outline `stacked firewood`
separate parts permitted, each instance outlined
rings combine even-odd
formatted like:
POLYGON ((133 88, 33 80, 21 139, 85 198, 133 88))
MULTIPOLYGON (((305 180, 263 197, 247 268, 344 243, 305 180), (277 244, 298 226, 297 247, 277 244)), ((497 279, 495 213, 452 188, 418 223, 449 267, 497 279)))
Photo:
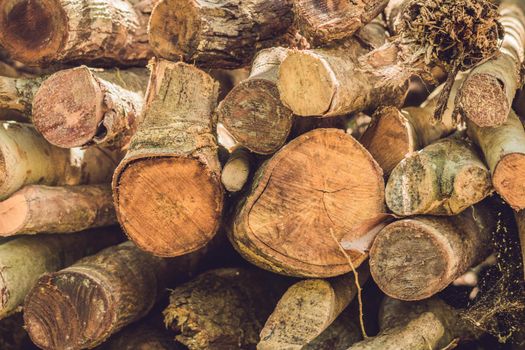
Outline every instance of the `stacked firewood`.
POLYGON ((525 236, 525 134, 519 106, 525 56, 525 0, 447 0, 1 0, 0 5, 0 272, 0 349, 8 349, 238 349, 450 349, 468 342, 494 349, 496 340, 525 344, 523 277, 518 235, 525 236), (483 278, 495 272, 501 275, 496 293, 483 278), (493 321, 512 319, 507 328, 496 333, 493 321))

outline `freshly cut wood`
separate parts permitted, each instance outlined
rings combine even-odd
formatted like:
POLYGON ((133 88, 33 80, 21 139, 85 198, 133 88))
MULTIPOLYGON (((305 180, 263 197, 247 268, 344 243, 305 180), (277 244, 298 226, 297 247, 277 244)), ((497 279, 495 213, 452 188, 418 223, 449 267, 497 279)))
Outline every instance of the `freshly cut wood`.
POLYGON ((347 350, 395 350, 399 349, 412 350, 429 350, 446 349, 454 341, 472 340, 478 338, 481 333, 468 325, 460 316, 460 310, 456 310, 439 299, 433 298, 417 302, 408 302, 387 298, 383 301, 380 312, 379 321, 381 331, 377 336, 368 338, 352 346, 347 350))
POLYGON ((176 340, 191 350, 204 349, 243 349, 254 348, 259 340, 259 333, 264 322, 288 284, 284 279, 261 271, 236 268, 225 268, 209 271, 200 275, 196 278, 176 288, 171 292, 170 304, 164 311, 165 323, 168 327, 177 333, 176 340))
POLYGON ((456 101, 459 112, 473 123, 480 127, 488 127, 501 125, 505 122, 510 112, 513 100, 522 82, 521 68, 525 58, 525 4, 519 0, 502 0, 499 9, 500 16, 499 20, 505 32, 499 51, 499 55, 479 65, 471 71, 461 88, 456 101))
POLYGON ((226 0, 219 2, 207 0, 197 2, 190 0, 160 0, 153 10, 149 24, 149 42, 158 56, 167 59, 176 61, 181 59, 187 62, 194 62, 198 65, 213 68, 237 68, 250 63, 259 48, 271 46, 276 37, 286 34, 293 21, 291 0, 250 0, 246 1, 226 0))
POLYGON ((225 188, 229 192, 237 192, 241 190, 247 182, 250 174, 251 163, 253 162, 253 158, 249 151, 242 147, 237 147, 232 151, 228 160, 224 166, 221 175, 221 181, 225 188))
MULTIPOLYGON (((257 350, 290 349, 302 349, 321 335, 343 311, 350 303, 358 291, 354 281, 353 272, 331 279, 311 279, 298 282, 291 286, 280 299, 273 312, 268 319, 260 334, 261 341, 257 345, 257 350)), ((369 275, 368 267, 358 269, 360 285, 365 283, 369 275)))
POLYGON ((379 15, 388 4, 389 0, 360 0, 351 2, 344 0, 337 0, 333 1, 327 0, 294 0, 293 4, 294 8, 294 19, 300 31, 309 41, 319 44, 328 44, 333 41, 347 38, 351 36, 359 29, 379 15))
POLYGON ((477 205, 466 210, 457 216, 445 217, 428 217, 422 216, 400 220, 386 226, 376 237, 370 251, 370 270, 375 282, 384 293, 394 298, 402 300, 419 300, 427 298, 441 291, 471 267, 483 261, 490 253, 490 245, 491 233, 495 226, 489 210, 481 205, 477 205))
POLYGON ((33 123, 37 129, 51 144, 65 148, 85 146, 95 143, 108 147, 121 148, 126 146, 141 120, 144 94, 147 86, 149 75, 147 69, 111 70, 101 70, 91 69, 85 66, 60 71, 52 75, 44 81, 35 96, 33 104, 33 123))
POLYGON ((111 0, 8 0, 0 3, 0 43, 13 58, 29 65, 43 65, 59 62, 89 62, 103 64, 134 65, 146 63, 153 55, 147 39, 147 22, 154 0, 137 1, 111 0))
POLYGON ((16 120, 30 123, 32 115, 32 107, 33 99, 38 89, 47 76, 45 76, 30 78, 19 77, 15 78, 0 76, 0 119, 9 120, 16 120))
POLYGON ((93 254, 106 247, 117 243, 123 239, 120 232, 114 229, 98 229, 70 235, 51 235, 27 237, 19 237, 0 243, 0 301, 0 319, 8 316, 18 310, 27 294, 37 281, 40 276, 45 273, 56 271, 72 264, 77 260, 89 254, 93 254))
POLYGON ((37 185, 26 186, 7 199, 0 203, 0 236, 4 237, 22 234, 57 233, 69 233, 82 231, 91 228, 113 225, 117 223, 116 215, 113 205, 111 186, 107 185, 94 185, 55 187, 37 185))
POLYGON ((53 185, 72 185, 109 183, 121 155, 117 152, 110 152, 101 148, 95 147, 84 149, 62 149, 51 145, 29 124, 10 122, 0 122, 0 200, 5 199, 24 186, 30 184, 53 185))
POLYGON ((220 166, 217 154, 217 141, 214 132, 212 113, 217 104, 218 85, 209 75, 191 65, 160 60, 153 63, 144 118, 137 132, 132 138, 128 153, 115 171, 113 182, 114 199, 118 219, 126 233, 140 248, 159 256, 178 256, 197 250, 211 240, 218 230, 223 203, 223 192, 220 176, 220 166))
MULTIPOLYGON (((362 336, 357 315, 354 309, 350 307, 348 307, 315 339, 301 348, 305 350, 346 350, 350 346, 359 341, 362 340, 362 336)), ((275 348, 276 350, 283 348, 275 348)))
MULTIPOLYGON (((515 212, 515 219, 518 227, 518 231, 520 243, 520 246, 523 260, 525 261, 525 211, 521 211, 515 212)), ((525 275, 525 266, 524 268, 524 277, 525 275)))
MULTIPOLYGON (((351 270, 345 255, 340 251, 339 240, 365 220, 373 218, 384 212, 384 184, 382 171, 370 155, 354 138, 338 129, 316 129, 293 140, 279 151, 261 167, 255 175, 251 190, 240 203, 230 234, 230 239, 237 250, 248 260, 265 269, 286 275, 312 277, 329 277, 344 274, 351 270)), ((350 256, 356 267, 368 257, 361 252, 351 251, 350 256)))
POLYGON ((511 110, 506 121, 501 126, 489 128, 482 128, 477 126, 472 122, 467 121, 467 129, 469 137, 477 144, 479 145, 485 157, 486 162, 490 169, 492 174, 492 182, 495 189, 503 198, 508 204, 516 210, 520 210, 525 208, 525 186, 523 186, 525 179, 525 130, 518 116, 511 110))
POLYGON ((387 183, 385 192, 386 204, 393 213, 400 216, 408 216, 421 214, 438 215, 455 215, 486 198, 492 191, 492 185, 490 172, 479 157, 472 144, 458 135, 437 141, 418 152, 410 154, 399 163, 392 171, 387 183))

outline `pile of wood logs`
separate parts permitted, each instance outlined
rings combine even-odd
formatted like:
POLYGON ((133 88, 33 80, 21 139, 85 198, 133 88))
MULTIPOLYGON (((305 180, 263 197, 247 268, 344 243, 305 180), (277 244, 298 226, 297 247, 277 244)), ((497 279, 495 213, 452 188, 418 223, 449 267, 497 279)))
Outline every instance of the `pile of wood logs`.
MULTIPOLYGON (((0 11, 0 320, 0 348, 61 350, 100 349, 256 349, 262 350, 317 349, 450 349, 469 342, 479 349, 494 349, 496 341, 484 322, 467 317, 469 308, 483 293, 483 271, 502 268, 496 246, 519 250, 518 242, 496 242, 503 223, 493 201, 505 201, 505 210, 514 211, 516 221, 503 229, 519 233, 525 249, 525 138, 524 94, 518 94, 525 77, 525 0, 1 0, 0 11), (466 288, 471 300, 453 304, 449 299, 466 288)), ((525 344, 525 337, 516 337, 521 324, 506 341, 525 344)), ((497 318, 512 312, 502 306, 490 314, 497 318)), ((516 259, 519 286, 523 284, 523 267, 516 259)), ((523 289, 517 309, 525 310, 523 289)))

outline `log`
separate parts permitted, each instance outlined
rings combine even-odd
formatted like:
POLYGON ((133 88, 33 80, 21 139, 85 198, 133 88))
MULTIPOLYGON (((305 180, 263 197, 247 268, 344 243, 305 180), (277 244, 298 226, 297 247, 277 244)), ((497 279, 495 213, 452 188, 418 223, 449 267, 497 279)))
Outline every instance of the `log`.
POLYGON ((263 324, 288 283, 276 276, 266 274, 261 271, 238 268, 224 268, 209 271, 200 275, 196 278, 176 288, 171 292, 169 305, 164 312, 165 323, 169 328, 177 333, 176 340, 191 350, 202 349, 243 349, 254 348, 259 340, 259 333, 263 324))
POLYGON ((462 86, 456 100, 457 109, 461 115, 480 127, 490 127, 502 125, 506 120, 510 112, 513 100, 519 87, 522 83, 521 68, 525 58, 525 5, 522 1, 514 0, 502 0, 499 9, 500 16, 499 20, 503 27, 505 33, 498 54, 493 58, 481 64, 472 70, 462 86))
POLYGON ((228 160, 222 170, 221 177, 221 181, 227 191, 233 193, 242 190, 249 178, 251 166, 254 160, 249 151, 242 147, 236 147, 231 153, 228 160))
POLYGON ((0 308, 0 320, 20 310, 19 306, 23 303, 25 297, 41 275, 48 272, 56 271, 70 265, 82 257, 96 252, 110 245, 118 243, 122 239, 118 230, 110 229, 89 230, 81 233, 68 235, 48 235, 36 237, 19 237, 0 243, 0 265, 1 269, 0 308))
MULTIPOLYGON (((356 295, 358 291, 354 281, 353 272, 331 279, 311 279, 298 282, 291 286, 280 299, 277 305, 265 324, 260 334, 261 341, 257 345, 257 350, 288 349, 302 349, 319 337, 336 319, 350 303, 356 295)), ((369 275, 368 267, 359 270, 360 285, 365 283, 369 275)))
POLYGON ((78 149, 67 150, 52 146, 41 136, 37 132, 32 125, 12 122, 0 122, 0 200, 5 199, 24 186, 29 184, 52 185, 73 185, 109 183, 121 155, 117 152, 112 152, 96 147, 91 147, 84 150, 78 149))
POLYGON ((455 341, 472 340, 478 338, 481 334, 468 325, 460 316, 460 311, 452 308, 440 299, 434 298, 416 302, 408 302, 387 298, 382 302, 379 318, 381 331, 377 336, 368 338, 352 346, 347 350, 373 350, 377 349, 388 350, 404 349, 409 350, 429 350, 446 349, 455 341))
MULTIPOLYGON (((523 261, 525 261, 525 211, 519 211, 514 213, 517 226, 518 226, 518 230, 520 245, 522 256, 523 261)), ((524 279, 525 277, 525 266, 524 268, 524 279)))
POLYGON ((47 76, 43 76, 30 78, 21 77, 13 78, 1 76, 0 79, 0 119, 7 120, 15 120, 25 122, 30 122, 32 115, 32 107, 33 99, 38 89, 47 76))
POLYGON ((393 169, 388 180, 385 191, 386 204, 391 211, 398 216, 427 215, 455 215, 486 198, 493 191, 490 172, 479 157, 472 144, 457 134, 448 138, 440 140, 426 147, 420 151, 409 155, 405 158, 393 169))
POLYGON ((110 0, 89 0, 85 1, 73 0, 11 0, 0 3, 0 42, 13 58, 29 65, 46 65, 58 62, 80 62, 96 64, 138 65, 146 63, 153 55, 148 42, 146 28, 150 10, 155 0, 138 1, 110 0))
POLYGON ((378 16, 388 4, 388 0, 361 0, 350 2, 342 0, 331 1, 327 0, 318 1, 314 0, 295 0, 293 5, 295 22, 300 32, 312 43, 319 45, 326 45, 331 43, 331 42, 351 37, 355 32, 378 16))
POLYGON ((478 127, 472 122, 467 121, 467 129, 469 137, 480 147, 484 155, 486 163, 491 170, 492 178, 492 183, 494 188, 509 205, 516 210, 525 209, 525 187, 522 185, 525 178, 525 130, 518 116, 511 110, 506 121, 501 126, 489 128, 482 128, 478 127))
POLYGON ((0 236, 4 237, 23 234, 58 233, 70 233, 82 231, 87 229, 112 225, 117 223, 116 215, 114 210, 111 189, 109 185, 64 186, 56 187, 37 185, 30 185, 23 188, 4 201, 0 202, 0 236))
MULTIPOLYGON (((384 212, 384 183, 381 169, 365 149, 349 135, 338 129, 316 129, 300 136, 290 142, 265 163, 254 176, 252 188, 244 199, 240 201, 229 237, 236 250, 248 260, 262 268, 282 274, 309 277, 329 277, 344 274, 351 270, 347 259, 341 252, 338 243, 343 236, 365 220, 373 218, 384 212), (317 229, 311 230, 313 224, 317 229)), ((351 251, 350 256, 356 267, 368 257, 361 252, 351 251)))
POLYGON ((490 253, 491 232, 496 227, 488 209, 479 205, 468 209, 457 216, 447 217, 429 217, 421 216, 400 220, 386 226, 376 237, 370 251, 370 269, 372 277, 382 291, 389 296, 401 300, 419 300, 427 298, 441 291, 470 268, 484 260, 490 253))
MULTIPOLYGON (((305 350, 346 350, 348 347, 362 339, 362 337, 356 313, 352 308, 348 307, 316 338, 301 348, 305 350)), ((275 348, 276 350, 282 348, 275 348)))
POLYGON ((125 148, 141 121, 143 100, 149 76, 147 69, 113 70, 106 71, 91 69, 85 66, 60 71, 52 75, 42 83, 35 96, 33 106, 33 123, 38 131, 52 144, 59 147, 70 148, 96 144, 106 147, 125 148))
POLYGON ((219 3, 208 0, 196 2, 189 0, 160 0, 153 10, 149 24, 149 41, 157 56, 174 61, 182 60, 186 62, 193 62, 200 66, 211 68, 224 68, 228 69, 237 68, 250 63, 258 49, 271 46, 278 36, 286 34, 293 21, 291 0, 250 0, 241 2, 234 0, 224 0, 219 3))
POLYGON ((146 105, 144 119, 137 132, 132 138, 129 151, 116 170, 113 180, 114 197, 118 220, 129 237, 142 249, 158 256, 176 256, 185 254, 203 247, 216 233, 219 227, 223 201, 223 191, 220 179, 220 166, 217 154, 217 143, 212 115, 217 100, 218 86, 209 75, 191 65, 161 60, 153 64, 146 105))
POLYGON ((203 255, 201 251, 178 258, 171 261, 150 255, 136 247, 131 241, 107 248, 97 254, 84 258, 73 265, 55 273, 43 275, 27 297, 24 306, 24 317, 26 328, 33 342, 42 349, 79 349, 92 348, 103 342, 112 334, 129 324, 145 316, 163 294, 167 286, 173 286, 174 281, 188 276, 195 271, 199 258, 203 255))

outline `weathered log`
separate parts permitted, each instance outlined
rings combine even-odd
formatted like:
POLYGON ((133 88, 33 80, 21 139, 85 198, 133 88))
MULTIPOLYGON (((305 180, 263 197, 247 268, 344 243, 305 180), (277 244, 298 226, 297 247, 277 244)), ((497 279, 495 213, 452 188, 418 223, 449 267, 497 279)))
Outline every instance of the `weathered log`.
POLYGON ((421 214, 438 215, 455 215, 486 198, 492 191, 490 172, 479 157, 472 144, 457 135, 440 140, 426 147, 420 151, 409 155, 405 158, 393 169, 388 180, 385 191, 386 204, 393 213, 400 216, 408 216, 421 214))
MULTIPOLYGON (((308 350, 346 350, 350 346, 362 339, 362 335, 359 326, 358 318, 354 309, 348 306, 319 336, 309 343, 303 346, 301 349, 308 350)), ((274 350, 283 349, 278 347, 274 350)))
POLYGON ((213 68, 237 68, 250 63, 259 48, 271 46, 272 41, 277 37, 286 33, 291 25, 293 20, 291 0, 250 0, 246 1, 224 0, 218 3, 214 1, 207 0, 197 2, 189 0, 162 0, 154 7, 149 24, 149 41, 155 52, 160 57, 171 60, 182 60, 186 62, 194 62, 198 65, 213 68))
POLYGON ((427 217, 423 216, 400 220, 386 226, 376 237, 370 251, 370 270, 375 282, 384 293, 394 298, 404 300, 419 300, 430 297, 446 287, 471 267, 484 260, 490 253, 490 243, 491 233, 495 226, 489 210, 481 205, 477 205, 466 210, 457 216, 447 217, 427 217))
POLYGON ((500 20, 505 32, 499 51, 499 55, 481 64, 472 70, 462 86, 456 100, 457 107, 462 116, 469 119, 473 123, 480 127, 488 127, 501 125, 506 121, 511 109, 512 102, 522 81, 521 67, 525 58, 525 4, 518 0, 503 0, 499 6, 500 20))
MULTIPOLYGON (((229 236, 236 249, 248 260, 265 269, 286 275, 313 277, 330 277, 349 272, 351 268, 345 256, 341 253, 338 241, 363 221, 375 217, 384 211, 384 183, 381 169, 366 150, 348 134, 336 129, 317 129, 297 137, 285 146, 263 165, 255 175, 251 190, 241 202, 229 236), (316 230, 310 229, 315 224, 316 230)), ((366 253, 351 251, 350 255, 356 267, 366 259, 366 253)))
POLYGON ((127 234, 140 248, 159 256, 177 256, 202 248, 218 231, 223 203, 223 191, 220 179, 220 166, 217 154, 217 140, 213 133, 214 125, 212 114, 217 102, 218 85, 209 75, 191 65, 160 60, 154 63, 146 101, 145 117, 137 132, 132 138, 128 153, 115 171, 113 186, 115 205, 119 221, 127 234))
POLYGON ((111 189, 109 185, 96 185, 53 187, 37 185, 26 186, 4 201, 0 203, 0 236, 4 237, 23 234, 58 233, 70 233, 82 231, 87 229, 112 225, 117 223, 112 197, 111 189))
POLYGON ((467 129, 469 137, 477 144, 479 145, 485 157, 486 162, 490 169, 492 174, 492 181, 494 188, 510 206, 517 210, 525 208, 525 186, 523 186, 525 179, 525 130, 518 116, 511 110, 506 121, 501 126, 495 127, 483 128, 476 126, 473 122, 467 121, 467 129))
POLYGON ((16 120, 30 123, 32 114, 32 107, 33 99, 38 89, 47 76, 28 78, 21 77, 13 78, 2 76, 0 78, 0 119, 9 120, 16 120))
POLYGON ((198 349, 221 349, 254 348, 259 340, 259 334, 264 322, 289 283, 277 276, 267 274, 261 271, 236 268, 227 268, 208 271, 200 275, 196 278, 176 288, 171 292, 170 304, 164 312, 165 324, 177 333, 176 340, 185 345, 191 350, 198 349))
POLYGON ((99 229, 68 235, 48 235, 36 237, 19 237, 0 243, 0 265, 1 269, 0 308, 0 318, 3 318, 17 311, 27 294, 43 273, 56 271, 70 265, 84 256, 95 253, 101 249, 121 241, 122 237, 119 231, 114 229, 99 229))
POLYGON ((109 183, 121 155, 117 152, 112 152, 96 147, 91 147, 84 150, 78 149, 62 149, 51 145, 41 136, 37 132, 32 125, 12 122, 0 122, 0 200, 5 199, 25 185, 33 184, 50 185, 73 185, 109 183))
MULTIPOLYGON (((518 229, 519 238, 520 242, 520 245, 522 256, 523 261, 525 261, 525 211, 521 210, 522 211, 515 212, 515 218, 518 229)), ((524 277, 525 275, 525 266, 524 268, 524 277)))
POLYGON ((229 192, 237 192, 241 190, 247 182, 250 174, 251 165, 254 160, 249 151, 242 147, 236 147, 231 153, 228 160, 222 170, 221 177, 221 181, 225 188, 229 192))
POLYGON ((10 0, 0 3, 0 43, 12 57, 28 65, 45 65, 57 62, 88 62, 102 64, 134 65, 146 63, 153 55, 147 39, 147 22, 154 0, 137 1, 111 0, 89 0, 85 1, 73 0, 10 0))
POLYGON ((96 143, 108 147, 120 148, 125 147, 141 122, 143 99, 150 73, 145 69, 113 70, 103 71, 82 66, 57 72, 44 81, 35 96, 33 104, 33 123, 38 131, 52 144, 64 148, 80 147, 96 143))

